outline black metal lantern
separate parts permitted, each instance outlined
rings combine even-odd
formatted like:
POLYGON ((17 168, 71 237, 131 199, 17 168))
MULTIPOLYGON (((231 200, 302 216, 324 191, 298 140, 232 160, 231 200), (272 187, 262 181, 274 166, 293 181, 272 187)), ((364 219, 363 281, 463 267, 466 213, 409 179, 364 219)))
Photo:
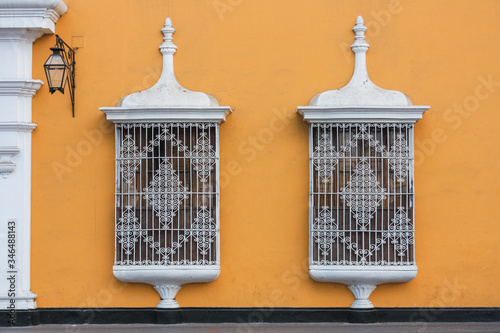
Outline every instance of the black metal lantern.
POLYGON ((64 94, 64 91, 68 74, 70 67, 65 61, 61 54, 64 50, 62 48, 54 47, 50 48, 53 52, 44 64, 45 72, 47 79, 49 87, 49 91, 52 95, 55 91, 59 91, 64 94))
POLYGON ((75 50, 70 47, 56 34, 56 46, 51 49, 53 53, 47 60, 44 65, 45 73, 49 87, 49 91, 52 95, 55 91, 59 91, 64 94, 67 79, 69 81, 68 85, 72 106, 73 118, 74 116, 74 109, 75 69, 75 50))

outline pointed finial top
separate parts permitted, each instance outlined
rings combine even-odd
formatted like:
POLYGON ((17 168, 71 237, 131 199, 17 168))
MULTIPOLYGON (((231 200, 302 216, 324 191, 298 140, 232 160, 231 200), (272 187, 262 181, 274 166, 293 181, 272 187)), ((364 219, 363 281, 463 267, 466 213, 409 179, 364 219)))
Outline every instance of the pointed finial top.
POLYGON ((164 39, 163 37, 164 42, 160 45, 160 50, 162 54, 167 55, 171 55, 175 54, 177 47, 173 42, 173 38, 172 36, 175 31, 175 29, 173 28, 171 19, 168 17, 165 22, 164 26, 161 30, 164 35, 164 39))
POLYGON ((364 25, 364 21, 361 15, 357 17, 356 21, 356 25, 352 29, 355 33, 355 41, 351 46, 352 49, 354 53, 366 53, 369 47, 369 45, 365 40, 365 36, 364 34, 367 29, 368 28, 364 25))

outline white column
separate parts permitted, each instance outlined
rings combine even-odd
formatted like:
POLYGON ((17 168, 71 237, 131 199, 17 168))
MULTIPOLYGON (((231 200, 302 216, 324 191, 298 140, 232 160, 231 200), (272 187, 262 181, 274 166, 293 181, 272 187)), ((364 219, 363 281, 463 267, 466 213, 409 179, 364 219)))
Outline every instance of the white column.
POLYGON ((33 96, 43 83, 39 80, 32 80, 32 43, 43 34, 54 34, 56 20, 67 11, 67 5, 61 0, 0 0, 0 152, 0 309, 32 309, 36 307, 36 295, 30 291, 31 193, 31 132, 37 126, 32 123, 31 102, 33 96))

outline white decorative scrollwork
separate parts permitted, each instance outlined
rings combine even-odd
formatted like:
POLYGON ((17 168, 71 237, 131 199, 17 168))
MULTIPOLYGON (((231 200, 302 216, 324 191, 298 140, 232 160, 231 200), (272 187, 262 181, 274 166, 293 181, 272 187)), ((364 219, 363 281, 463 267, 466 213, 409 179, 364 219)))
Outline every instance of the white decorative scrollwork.
POLYGON ((363 158, 358 160, 356 167, 351 176, 351 180, 347 182, 347 187, 341 188, 341 198, 346 201, 355 219, 361 230, 365 230, 381 201, 387 198, 385 194, 387 190, 381 187, 379 182, 371 169, 367 159, 363 158))
POLYGON ((312 156, 313 165, 315 166, 315 170, 317 171, 319 176, 323 182, 328 182, 338 162, 338 158, 343 157, 345 153, 341 152, 337 152, 334 147, 331 143, 331 139, 328 133, 322 134, 317 146, 316 146, 312 156))
POLYGON ((413 233, 414 235, 413 227, 404 207, 399 207, 395 215, 392 219, 388 229, 387 236, 394 245, 399 257, 405 256, 407 252, 410 245, 413 244, 413 233))
POLYGON ((389 163, 396 177, 398 182, 404 182, 409 168, 409 148, 403 134, 398 134, 394 142, 393 143, 390 151, 385 151, 382 156, 389 158, 389 163))
POLYGON ((116 227, 116 235, 118 242, 122 245, 125 254, 130 255, 140 237, 141 233, 141 226, 138 220, 132 207, 131 206, 127 206, 118 220, 116 227))
POLYGON ((213 149, 206 132, 201 132, 195 146, 192 148, 191 152, 187 153, 187 156, 191 159, 191 163, 199 178, 201 182, 206 182, 216 162, 216 153, 213 149))
POLYGON ((145 156, 145 154, 139 151, 131 135, 126 135, 122 142, 120 150, 120 154, 118 160, 119 165, 123 178, 127 184, 132 184, 134 178, 135 178, 137 170, 141 162, 141 158, 145 156))
POLYGON ((194 240, 197 244, 198 249, 202 255, 206 255, 210 249, 212 243, 213 243, 217 233, 217 228, 215 222, 206 206, 201 206, 197 213, 197 216, 192 224, 191 229, 188 233, 192 236, 194 240))
POLYGON ((169 129, 166 124, 160 124, 161 129, 160 133, 155 135, 154 139, 149 141, 149 144, 142 149, 146 152, 152 152, 154 147, 158 147, 162 142, 170 141, 171 145, 178 148, 180 152, 188 151, 188 147, 183 144, 181 140, 177 139, 175 135, 171 133, 169 129))
POLYGON ((188 198, 187 194, 188 188, 184 187, 177 174, 168 160, 164 160, 156 172, 148 188, 144 188, 144 197, 152 207, 159 219, 161 227, 164 229, 168 228, 184 200, 188 198))
POLYGON ((368 124, 354 124, 354 126, 350 126, 349 124, 338 124, 339 127, 343 129, 357 128, 358 132, 353 135, 351 140, 347 140, 345 144, 340 147, 342 151, 346 152, 350 152, 353 147, 357 147, 359 140, 367 141, 369 146, 374 148, 375 152, 382 152, 385 150, 385 146, 381 145, 379 141, 373 135, 369 133, 369 128, 368 124))
POLYGON ((150 248, 154 249, 156 254, 161 255, 161 260, 159 261, 168 264, 171 262, 170 257, 172 254, 176 254, 178 249, 182 247, 189 239, 183 234, 179 235, 176 241, 172 242, 171 246, 162 246, 160 242, 155 240, 154 236, 148 235, 148 231, 144 230, 143 229, 142 234, 144 238, 144 242, 148 243, 150 248))
POLYGON ((335 242, 338 237, 343 237, 345 233, 339 233, 335 220, 332 216, 331 210, 327 206, 323 206, 316 219, 312 227, 312 236, 318 245, 322 255, 324 256, 328 255, 330 251, 332 246, 335 242))
POLYGON ((345 237, 341 239, 341 243, 345 244, 347 249, 352 251, 357 257, 357 264, 364 266, 370 264, 371 258, 380 247, 382 245, 386 243, 386 240, 383 238, 377 238, 368 245, 368 247, 363 247, 359 246, 358 242, 353 242, 351 237, 345 237))

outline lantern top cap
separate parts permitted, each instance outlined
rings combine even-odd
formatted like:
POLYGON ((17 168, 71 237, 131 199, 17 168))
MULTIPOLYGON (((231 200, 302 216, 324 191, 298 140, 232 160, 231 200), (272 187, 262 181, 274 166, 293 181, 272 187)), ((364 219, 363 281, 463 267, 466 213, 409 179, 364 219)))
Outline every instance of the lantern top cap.
POLYGON ((355 34, 355 42, 350 46, 355 56, 355 65, 354 72, 351 79, 346 86, 339 89, 327 91, 316 95, 311 101, 309 106, 331 107, 346 106, 375 106, 379 107, 388 106, 411 106, 412 102, 408 97, 399 91, 387 90, 381 88, 375 85, 370 79, 367 71, 366 62, 366 54, 369 48, 369 44, 365 40, 365 32, 367 28, 364 24, 363 16, 358 16, 353 30, 355 34))
POLYGON ((118 107, 139 109, 144 108, 151 108, 194 107, 199 108, 218 107, 219 105, 216 99, 212 96, 208 94, 189 90, 181 86, 176 79, 174 71, 173 56, 176 53, 177 47, 173 42, 173 34, 175 31, 170 18, 167 18, 161 31, 164 35, 163 42, 159 47, 160 51, 163 55, 163 69, 160 77, 157 83, 149 89, 131 94, 125 97, 119 102, 118 107))
POLYGON ((59 53, 59 52, 64 51, 64 49, 60 47, 51 47, 50 49, 51 51, 59 53))

